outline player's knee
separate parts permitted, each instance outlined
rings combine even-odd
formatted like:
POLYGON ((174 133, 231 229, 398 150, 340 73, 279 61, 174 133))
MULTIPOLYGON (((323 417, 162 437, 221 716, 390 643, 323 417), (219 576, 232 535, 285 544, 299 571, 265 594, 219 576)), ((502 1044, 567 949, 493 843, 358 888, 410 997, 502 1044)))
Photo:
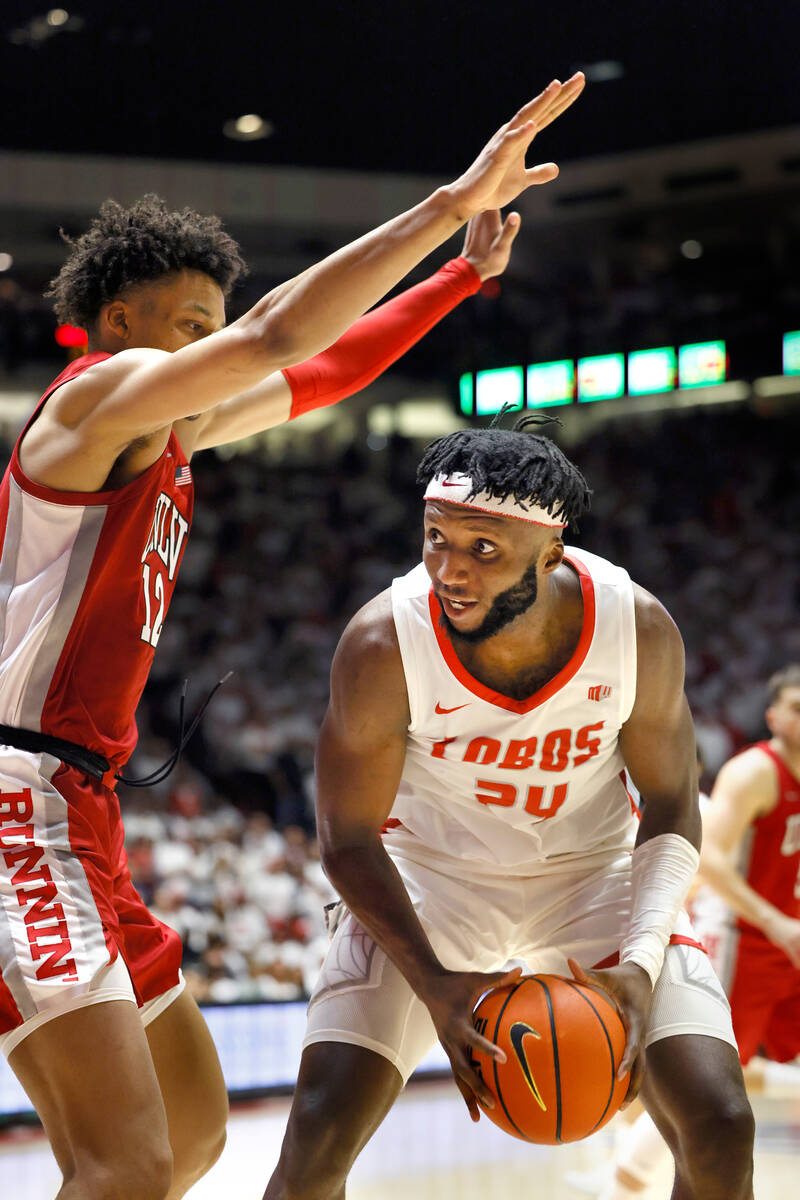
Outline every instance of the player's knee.
POLYGON ((171 1195, 181 1195, 206 1174, 219 1159, 226 1144, 227 1134, 226 1128, 229 1111, 226 1095, 223 1102, 218 1103, 198 1114, 191 1124, 191 1135, 178 1140, 178 1144, 173 1145, 174 1159, 174 1181, 171 1195))
POLYGON ((736 1090, 722 1097, 703 1114, 694 1113, 690 1132, 681 1139, 686 1158, 692 1160, 695 1165, 720 1180, 741 1181, 747 1177, 752 1161, 755 1127, 754 1117, 744 1090, 736 1090))
POLYGON ((288 1195, 294 1200, 315 1200, 335 1194, 344 1185, 354 1155, 348 1138, 339 1121, 333 1119, 331 1106, 328 1096, 315 1089, 306 1089, 296 1096, 283 1144, 278 1171, 288 1195))
MULTIPOLYGON (((225 1146, 227 1137, 226 1129, 223 1122, 222 1126, 208 1131, 205 1136, 193 1146, 192 1158, 188 1173, 190 1183, 194 1183, 208 1172, 219 1159, 225 1146)), ((175 1169, 177 1175, 178 1165, 177 1156, 175 1169)))
POLYGON ((121 1153, 101 1160, 91 1156, 82 1156, 77 1160, 73 1177, 67 1181, 74 1191, 75 1196, 87 1200, 129 1200, 135 1196, 137 1200, 166 1200, 172 1186, 173 1172, 173 1159, 168 1143, 140 1148, 138 1153, 121 1153))

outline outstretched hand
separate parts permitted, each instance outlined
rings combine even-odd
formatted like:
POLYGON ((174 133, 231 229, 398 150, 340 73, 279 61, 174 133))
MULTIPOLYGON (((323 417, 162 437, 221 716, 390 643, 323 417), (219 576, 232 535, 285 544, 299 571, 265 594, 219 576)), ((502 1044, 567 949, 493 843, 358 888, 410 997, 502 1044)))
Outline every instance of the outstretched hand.
POLYGON ((519 231, 521 220, 519 214, 515 212, 510 213, 504 222, 498 209, 491 209, 474 216, 468 223, 462 255, 474 268, 482 281, 502 274, 508 265, 512 244, 519 231))
POLYGON ((597 970, 584 969, 575 960, 570 958, 568 964, 577 982, 595 987, 608 995, 616 1008, 625 1028, 626 1044, 616 1076, 620 1080, 630 1071, 630 1081, 623 1107, 627 1107, 637 1096, 643 1082, 645 1066, 645 1039, 652 1000, 652 985, 646 972, 640 967, 633 963, 597 970))
POLYGON ((536 97, 521 108, 513 118, 498 130, 465 173, 450 186, 460 212, 466 219, 488 209, 499 209, 511 202, 530 186, 548 182, 557 177, 558 167, 552 162, 529 168, 525 164, 526 152, 537 133, 551 123, 577 99, 586 84, 583 72, 578 72, 564 84, 555 79, 536 97))

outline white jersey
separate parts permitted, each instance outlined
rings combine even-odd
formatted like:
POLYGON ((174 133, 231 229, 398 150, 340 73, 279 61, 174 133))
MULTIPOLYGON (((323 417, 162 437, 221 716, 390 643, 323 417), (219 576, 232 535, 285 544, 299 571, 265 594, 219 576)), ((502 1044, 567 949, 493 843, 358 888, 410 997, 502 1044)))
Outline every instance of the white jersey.
POLYGON ((386 827, 386 850, 412 858, 459 860, 462 869, 473 872, 525 876, 586 867, 588 857, 600 866, 633 847, 637 825, 617 738, 633 707, 636 684, 636 642, 633 587, 627 572, 588 552, 569 549, 565 559, 579 575, 584 605, 583 628, 573 657, 551 681, 527 700, 516 701, 483 685, 462 666, 440 621, 440 607, 423 564, 392 583, 393 614, 407 683, 410 715, 402 780, 386 827))

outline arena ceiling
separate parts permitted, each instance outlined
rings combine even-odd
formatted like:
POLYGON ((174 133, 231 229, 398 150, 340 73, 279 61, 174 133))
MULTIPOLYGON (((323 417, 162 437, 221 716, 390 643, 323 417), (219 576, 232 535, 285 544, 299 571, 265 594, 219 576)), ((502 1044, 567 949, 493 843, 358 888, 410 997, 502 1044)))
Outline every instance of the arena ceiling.
POLYGON ((378 0, 306 0, 302 3, 242 0, 139 0, 128 6, 102 0, 62 0, 64 8, 48 10, 47 0, 4 0, 0 10, 0 149, 78 153, 443 175, 465 165, 486 136, 525 99, 556 74, 564 78, 577 67, 588 67, 594 81, 575 112, 541 142, 541 155, 563 161, 800 123, 800 92, 796 80, 797 9, 795 0, 731 4, 729 0, 677 0, 644 4, 639 0, 568 0, 539 5, 521 0, 408 0, 394 7, 378 0), (258 113, 275 127, 271 137, 233 142, 223 132, 224 123, 246 113, 258 113))

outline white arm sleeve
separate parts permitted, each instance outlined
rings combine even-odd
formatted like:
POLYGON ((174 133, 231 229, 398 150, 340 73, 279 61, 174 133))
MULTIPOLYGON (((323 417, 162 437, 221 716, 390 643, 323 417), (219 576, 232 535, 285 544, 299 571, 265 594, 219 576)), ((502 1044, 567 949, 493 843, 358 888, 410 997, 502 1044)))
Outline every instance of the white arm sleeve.
POLYGON ((699 863, 699 852, 680 834, 666 833, 650 839, 634 849, 632 859, 632 903, 629 929, 620 949, 620 963, 634 962, 647 972, 654 987, 662 969, 666 947, 699 863))

